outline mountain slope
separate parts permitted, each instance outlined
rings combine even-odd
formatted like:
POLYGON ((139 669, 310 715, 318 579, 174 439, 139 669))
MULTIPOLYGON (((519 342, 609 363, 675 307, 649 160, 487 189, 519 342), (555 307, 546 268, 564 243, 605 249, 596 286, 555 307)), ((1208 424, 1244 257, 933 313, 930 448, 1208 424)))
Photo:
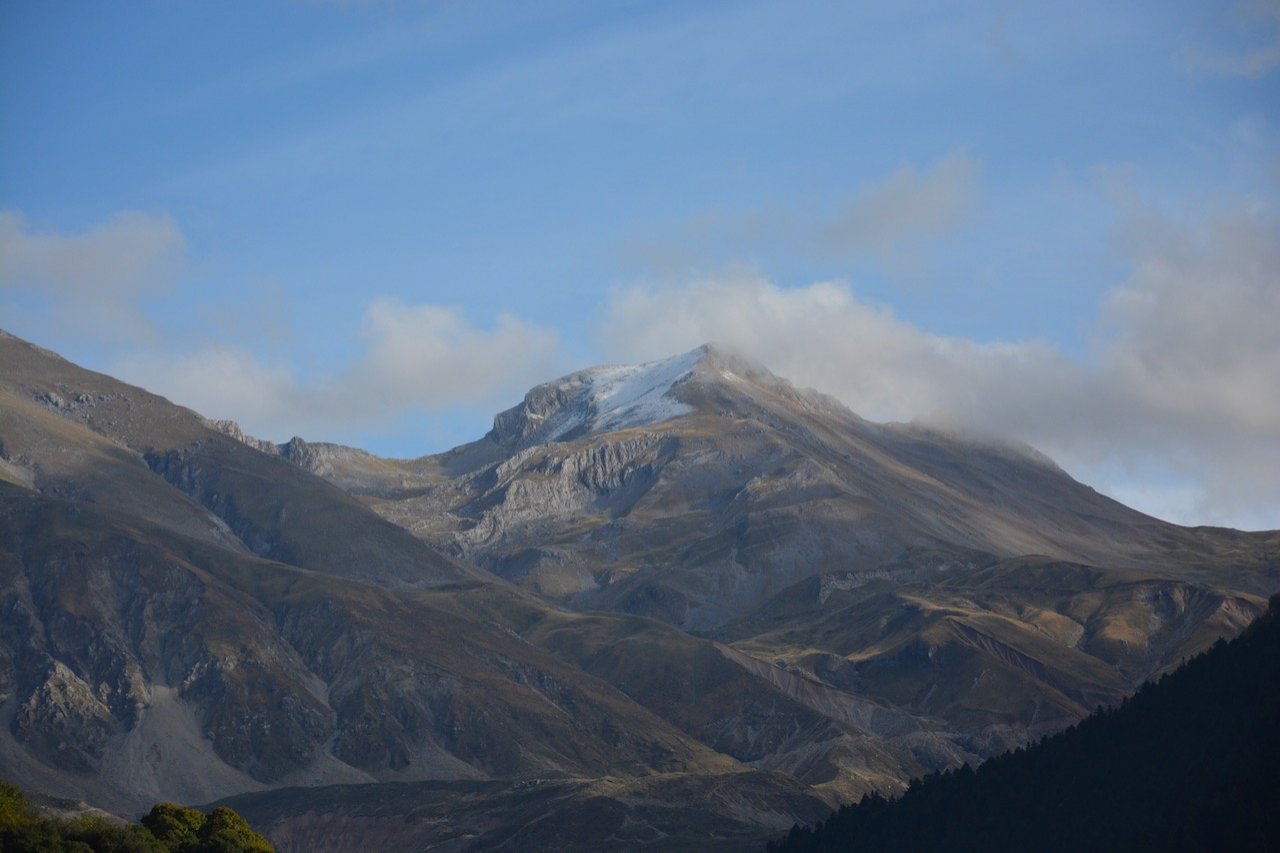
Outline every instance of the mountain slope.
POLYGON ((639 778, 571 779, 531 779, 515 786, 478 782, 429 782, 291 789, 239 796, 223 801, 267 833, 281 853, 337 853, 354 850, 513 850, 546 851, 653 850, 665 853, 729 853, 762 846, 762 830, 791 814, 816 819, 827 810, 799 785, 781 776, 765 773, 657 775, 639 778))
POLYGON ((717 640, 761 665, 759 676, 802 703, 818 689, 902 712, 947 740, 951 760, 997 751, 1070 724, 1251 621, 1280 584, 1280 534, 1178 527, 1135 512, 1077 482, 1033 450, 908 426, 869 424, 826 396, 797 389, 758 366, 710 345, 661 363, 585 370, 532 389, 519 405, 498 415, 488 436, 441 455, 399 462, 296 441, 277 452, 324 475, 441 550, 474 560, 545 598, 575 608, 647 615, 717 640))
POLYGON ((324 832, 356 845, 362 827, 391 832, 386 803, 433 797, 399 831, 460 846, 509 837, 530 802, 550 809, 541 825, 564 845, 737 844, 869 791, 900 791, 908 778, 982 757, 1070 723, 1249 621, 1280 582, 1280 535, 1174 527, 1130 511, 1076 483, 1034 452, 862 421, 839 405, 711 347, 654 365, 592 369, 536 388, 481 440, 442 455, 404 462, 296 439, 278 447, 0 334, 0 746, 0 770, 42 791, 125 812, 164 798, 198 803, 233 794, 263 805, 282 845, 314 846, 321 830, 290 810, 324 785, 324 832), (431 814, 476 802, 463 835, 431 814))
POLYGON ((126 814, 160 798, 193 801, 287 785, 423 780, 496 780, 508 787, 528 778, 730 773, 766 790, 796 783, 757 773, 696 740, 609 684, 519 638, 516 626, 548 617, 549 608, 478 569, 442 556, 328 483, 213 429, 202 418, 146 392, 84 370, 12 337, 0 337, 0 448, 5 482, 0 482, 0 705, 0 770, 44 792, 79 799, 126 814))
POLYGON ((710 345, 676 358, 637 367, 593 368, 532 389, 521 404, 497 416, 485 438, 436 457, 374 466, 314 447, 304 460, 391 519, 448 552, 470 559, 549 598, 579 607, 642 613, 697 630, 712 630, 747 614, 795 582, 826 572, 875 567, 915 550, 982 553, 998 559, 1034 555, 1184 579, 1198 569, 1210 568, 1219 580, 1227 571, 1242 590, 1264 596, 1280 578, 1274 571, 1259 583, 1255 540, 1243 544, 1243 573, 1227 555, 1241 540, 1223 532, 1189 531, 1134 512, 1078 483, 1029 448, 981 442, 910 426, 869 424, 829 398, 795 388, 755 365, 710 345))
POLYGON ((5 769, 126 811, 163 796, 196 800, 279 784, 412 778, 501 778, 514 776, 726 769, 736 765, 672 728, 616 691, 496 628, 486 626, 432 591, 399 593, 228 553, 66 501, 21 495, 7 485, 0 494, 5 623, 1 638, 10 664, 4 682, 10 723, 4 746, 5 769))
POLYGON ((1028 749, 990 760, 974 773, 967 769, 915 782, 900 800, 888 804, 876 797, 842 809, 814 831, 797 830, 770 850, 803 853, 843 850, 1137 850, 1275 850, 1280 841, 1280 728, 1280 596, 1272 599, 1270 609, 1233 642, 1217 645, 1157 683, 1148 684, 1119 708, 1095 714, 1080 725, 1028 749))

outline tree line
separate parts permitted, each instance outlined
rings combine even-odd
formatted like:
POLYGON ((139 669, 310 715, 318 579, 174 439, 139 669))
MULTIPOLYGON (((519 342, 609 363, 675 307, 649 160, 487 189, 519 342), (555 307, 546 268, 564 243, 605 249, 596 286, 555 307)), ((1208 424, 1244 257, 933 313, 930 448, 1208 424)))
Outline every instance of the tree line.
POLYGON ((274 848, 266 838, 252 829, 245 819, 228 807, 216 807, 210 813, 166 802, 158 803, 136 823, 125 823, 97 815, 87 814, 68 819, 45 818, 32 806, 21 788, 0 780, 0 850, 4 853, 273 853, 274 848))

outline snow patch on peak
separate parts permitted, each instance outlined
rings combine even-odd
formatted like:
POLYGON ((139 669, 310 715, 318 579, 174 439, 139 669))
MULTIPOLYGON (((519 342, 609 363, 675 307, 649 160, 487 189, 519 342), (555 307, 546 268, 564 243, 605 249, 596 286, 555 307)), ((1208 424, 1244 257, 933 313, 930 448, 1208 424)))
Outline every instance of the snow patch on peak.
POLYGON ((579 374, 585 386, 594 414, 592 427, 598 429, 619 429, 655 424, 690 413, 691 407, 672 398, 669 393, 676 384, 689 376, 706 351, 705 347, 672 358, 633 366, 616 366, 595 368, 579 374))
POLYGON ((615 430, 648 426, 690 414, 694 409, 671 396, 672 389, 706 366, 709 347, 701 347, 680 356, 633 366, 604 366, 582 370, 536 387, 529 391, 522 403, 496 415, 490 437, 501 445, 528 447, 575 438, 586 432, 615 430))

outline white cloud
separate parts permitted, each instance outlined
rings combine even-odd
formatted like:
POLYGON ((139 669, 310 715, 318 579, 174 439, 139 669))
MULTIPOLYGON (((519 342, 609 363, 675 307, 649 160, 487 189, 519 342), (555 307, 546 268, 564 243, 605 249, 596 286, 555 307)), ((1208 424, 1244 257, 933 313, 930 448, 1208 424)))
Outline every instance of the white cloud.
POLYGON ((363 319, 363 334, 370 346, 369 351, 339 383, 358 381, 381 399, 398 400, 402 406, 429 400, 435 405, 482 400, 497 389, 519 387, 544 379, 559 366, 559 340, 555 332, 524 322, 509 314, 499 315, 493 330, 480 330, 471 325, 459 309, 433 305, 409 306, 396 299, 384 298, 372 302, 363 319))
POLYGON ((980 171, 980 163, 968 153, 955 152, 940 159, 922 173, 909 165, 856 193, 835 217, 824 223, 821 231, 824 248, 838 254, 868 253, 885 263, 900 264, 905 260, 902 253, 925 239, 949 233, 965 223, 976 201, 980 171))
POLYGON ((1142 421, 1145 440, 1155 441, 1172 466, 1193 476, 1204 489, 1203 508, 1223 515, 1257 510, 1261 503, 1270 517, 1269 527, 1280 527, 1280 243, 1280 221, 1265 210, 1241 206, 1221 213, 1199 228, 1154 219, 1135 224, 1125 236, 1136 264, 1132 277, 1112 294, 1103 312, 1113 336, 1100 347, 1100 356, 1110 372, 1111 383, 1133 397, 1130 407, 1142 421))
POLYGON ((927 420, 1024 441, 1043 449, 1071 470, 1106 477, 1091 484, 1116 494, 1151 496, 1150 511, 1179 513, 1178 521, 1280 527, 1280 240, 1276 219, 1263 211, 1240 205, 1194 227, 1150 217, 1132 222, 1120 241, 1134 263, 1131 277, 1112 292, 1101 312, 1099 339, 1085 361, 1071 358, 1044 342, 1026 341, 986 343, 930 334, 898 318, 889 309, 858 299, 849 286, 835 281, 788 289, 748 273, 661 287, 638 286, 617 291, 604 319, 601 340, 612 356, 627 360, 656 358, 715 339, 752 356, 795 382, 834 394, 864 416, 880 420, 927 420), (1138 488, 1155 470, 1164 481, 1158 493, 1138 488))
MULTIPOLYGON (((890 309, 858 299, 846 283, 825 282, 799 288, 783 288, 752 274, 659 288, 635 287, 617 292, 609 311, 601 338, 617 357, 638 361, 716 341, 745 353, 795 381, 838 396, 866 417, 881 420, 905 420, 918 417, 958 420, 969 426, 983 426, 994 377, 1069 375, 1072 366, 1050 346, 1034 343, 981 344, 967 339, 935 336, 897 318, 890 309)), ((1008 400, 1021 408, 1035 408, 1035 400, 1008 400)))
POLYGON ((274 423, 303 402, 292 369, 286 365, 264 365, 252 354, 242 349, 228 346, 215 346, 190 355, 179 356, 168 353, 135 353, 118 359, 108 369, 108 373, 157 393, 210 417, 240 419, 256 425, 274 423))
MULTIPOLYGON (((932 334, 859 297, 848 284, 836 281, 786 288, 747 271, 665 286, 637 286, 614 291, 599 331, 600 348, 612 359, 637 360, 665 357, 714 339, 745 352, 792 380, 834 394, 864 416, 879 420, 924 420, 1030 442, 1093 485, 1177 521, 1280 527, 1280 258, 1280 223, 1264 204, 1241 202, 1191 224, 1141 211, 1130 198, 1117 244, 1131 263, 1131 274, 1104 300, 1091 350, 1077 359, 1042 341, 978 341, 932 334)), ((308 374, 294 355, 267 362, 252 349, 223 342, 188 353, 152 332, 138 301, 173 289, 184 251, 183 236, 169 219, 133 213, 119 215, 79 235, 34 232, 17 213, 0 214, 0 291, 45 299, 40 306, 17 305, 56 333, 39 341, 89 334, 126 346, 107 370, 213 417, 234 417, 251 433, 278 440, 294 435, 353 442, 363 430, 386 431, 413 415, 479 407, 491 413, 570 366, 556 331, 505 314, 482 328, 456 308, 380 298, 368 304, 359 324, 360 353, 325 375, 308 374)), ((842 217, 848 239, 874 251, 909 241, 915 206, 933 197, 944 210, 913 233, 937 233, 961 220, 976 164, 960 156, 941 160, 921 176, 906 169, 864 192, 842 217), (891 223, 878 230, 853 228, 875 210, 891 223)))
POLYGON ((350 437, 363 428, 383 429, 414 412, 439 412, 466 405, 506 406, 528 387, 567 368, 556 332, 501 313, 491 329, 477 327, 457 308, 434 305, 409 305, 392 298, 378 298, 368 305, 359 324, 362 353, 328 375, 307 376, 290 357, 264 362, 252 345, 269 336, 278 345, 286 307, 278 287, 260 282, 252 299, 232 303, 223 295, 207 318, 207 330, 216 334, 216 341, 193 351, 154 327, 140 305, 147 299, 175 291, 184 265, 185 239, 170 218, 125 211, 78 234, 33 230, 19 213, 0 211, 0 296, 7 297, 3 315, 10 330, 60 348, 70 339, 103 343, 114 355, 103 368, 211 417, 236 418, 246 430, 266 438, 286 438, 296 433, 323 439, 350 437))
POLYGON ((1104 352, 1128 388, 1139 389, 1148 405, 1181 421, 1202 421, 1210 433, 1224 419, 1240 432, 1264 435, 1280 432, 1280 222, 1263 214, 1238 209, 1224 213, 1199 230, 1156 219, 1131 225, 1124 237, 1136 262, 1131 279, 1111 294, 1104 313, 1116 334, 1104 352))
POLYGON ((556 332, 502 314, 492 329, 478 329, 456 308, 428 305, 408 305, 392 298, 376 299, 365 311, 361 330, 367 349, 340 372, 304 381, 289 363, 265 364, 246 349, 218 345, 178 359, 164 352, 134 354, 116 361, 110 371, 210 417, 236 419, 247 432, 264 438, 283 439, 298 433, 313 439, 348 440, 361 429, 383 429, 412 412, 437 412, 474 404, 510 404, 510 398, 565 368, 556 332))
POLYGON ((20 213, 0 211, 0 292, 39 299, 47 307, 38 313, 51 330, 71 331, 103 341, 126 341, 155 337, 155 330, 139 306, 139 299, 164 293, 174 286, 183 264, 185 242, 178 228, 167 217, 125 211, 76 235, 32 230, 20 213))

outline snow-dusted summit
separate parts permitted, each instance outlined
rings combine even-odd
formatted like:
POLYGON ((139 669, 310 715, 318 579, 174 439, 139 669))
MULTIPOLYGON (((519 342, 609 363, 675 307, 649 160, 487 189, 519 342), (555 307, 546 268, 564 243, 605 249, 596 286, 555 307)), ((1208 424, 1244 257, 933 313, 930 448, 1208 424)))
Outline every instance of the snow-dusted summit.
POLYGON ((673 390, 692 375, 698 365, 715 352, 711 345, 705 345, 682 355, 642 364, 593 367, 535 387, 519 405, 499 414, 495 419, 492 437, 503 443, 514 441, 529 444, 568 440, 588 432, 617 430, 653 425, 691 413, 693 408, 675 398, 673 390))
POLYGON ((692 412, 691 407, 673 398, 670 393, 674 386, 688 377, 699 360, 707 354, 708 348, 704 346, 679 356, 634 366, 610 366, 593 368, 574 375, 582 381, 595 414, 590 429, 611 430, 656 424, 692 412))

